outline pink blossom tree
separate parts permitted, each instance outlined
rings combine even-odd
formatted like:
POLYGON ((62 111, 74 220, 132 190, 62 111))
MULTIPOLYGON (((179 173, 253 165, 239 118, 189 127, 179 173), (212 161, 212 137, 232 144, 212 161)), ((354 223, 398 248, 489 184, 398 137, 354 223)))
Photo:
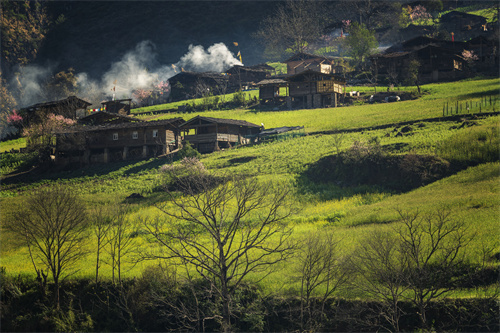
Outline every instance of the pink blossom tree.
POLYGON ((423 23, 432 18, 431 14, 427 12, 427 10, 424 6, 420 5, 418 5, 412 8, 410 6, 410 17, 411 21, 415 23, 419 23, 421 22, 423 23))
POLYGON ((7 120, 10 124, 17 126, 21 124, 23 120, 22 116, 19 115, 15 109, 13 109, 11 114, 8 115, 7 120))
POLYGON ((61 130, 70 126, 74 125, 76 121, 65 117, 61 115, 48 114, 42 121, 33 124, 28 127, 24 128, 23 132, 23 136, 27 137, 27 143, 30 148, 34 150, 38 150, 41 152, 47 150, 51 145, 53 141, 54 134, 57 130, 61 130))

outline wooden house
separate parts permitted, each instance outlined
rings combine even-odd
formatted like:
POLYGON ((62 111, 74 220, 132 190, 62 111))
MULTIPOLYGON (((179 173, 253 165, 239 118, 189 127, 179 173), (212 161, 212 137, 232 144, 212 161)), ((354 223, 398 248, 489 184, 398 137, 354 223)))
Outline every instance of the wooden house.
POLYGON ((201 153, 209 153, 221 149, 230 148, 236 145, 243 145, 251 142, 252 138, 257 136, 260 131, 261 126, 241 120, 223 119, 198 116, 180 125, 181 132, 183 133, 182 142, 188 142, 201 153))
POLYGON ((482 16, 456 11, 451 11, 441 16, 440 20, 440 24, 446 29, 451 32, 457 33, 469 31, 474 30, 479 31, 483 30, 483 26, 485 26, 487 22, 486 18, 482 16))
POLYGON ((68 98, 60 100, 40 103, 21 109, 20 112, 24 119, 26 125, 38 122, 50 114, 61 115, 74 120, 78 118, 86 115, 86 109, 92 104, 75 96, 69 96, 68 98))
POLYGON ((284 78, 288 83, 290 107, 296 106, 310 108, 318 108, 331 106, 336 107, 339 95, 344 93, 346 83, 344 79, 333 74, 326 74, 311 70, 309 70, 284 78))
POLYGON ((97 111, 99 112, 94 112, 82 118, 78 119, 78 123, 84 125, 98 125, 113 124, 129 122, 134 122, 141 121, 140 119, 133 117, 127 116, 117 113, 112 113, 105 111, 97 111))
POLYGON ((275 69, 267 65, 265 65, 269 67, 264 67, 263 65, 251 66, 245 66, 235 65, 225 72, 228 76, 229 84, 231 87, 235 87, 240 89, 244 86, 254 86, 258 82, 263 80, 271 76, 271 72, 275 69))
POLYGON ((120 100, 106 101, 101 103, 102 107, 106 112, 124 115, 129 115, 130 113, 131 107, 131 103, 132 99, 122 99, 120 100))
POLYGON ((498 72, 499 64, 499 41, 494 38, 487 38, 483 36, 479 36, 466 42, 467 46, 467 50, 472 51, 478 58, 475 64, 479 72, 489 72, 494 71, 498 72))
POLYGON ((171 90, 170 96, 174 102, 176 101, 202 97, 211 93, 215 95, 232 92, 229 88, 229 76, 218 73, 204 72, 205 73, 191 72, 186 71, 178 74, 169 79, 171 90))
POLYGON ((464 77, 464 70, 466 65, 466 61, 461 55, 450 49, 432 45, 428 45, 411 51, 389 53, 372 56, 371 60, 377 67, 378 74, 388 76, 391 81, 403 82, 407 77, 411 60, 416 60, 420 63, 419 72, 420 79, 422 83, 444 80, 452 80, 464 77))
POLYGON ((77 163, 82 164, 105 163, 113 161, 141 158, 146 158, 166 154, 178 148, 180 144, 180 138, 179 125, 184 122, 180 117, 157 121, 146 121, 114 123, 101 125, 75 126, 55 134, 56 142, 54 149, 54 159, 57 164, 77 163))
POLYGON ((259 87, 259 97, 261 105, 268 104, 277 104, 284 101, 288 94, 287 89, 288 91, 288 82, 284 80, 279 78, 273 79, 266 79, 259 82, 257 84, 259 87), (286 88, 286 93, 280 88, 286 88))
POLYGON ((328 74, 334 73, 332 67, 334 64, 334 60, 330 58, 325 57, 306 53, 299 53, 284 61, 287 65, 287 75, 294 75, 306 71, 313 71, 328 74))

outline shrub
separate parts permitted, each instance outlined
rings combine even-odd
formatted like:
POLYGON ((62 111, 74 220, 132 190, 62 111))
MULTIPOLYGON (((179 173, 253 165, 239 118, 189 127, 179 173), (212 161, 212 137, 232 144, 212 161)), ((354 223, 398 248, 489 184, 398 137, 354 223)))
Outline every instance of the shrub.
POLYGON ((183 148, 179 150, 178 155, 177 155, 179 159, 190 158, 194 157, 195 158, 199 159, 201 156, 201 155, 197 150, 193 148, 189 141, 187 141, 183 148))

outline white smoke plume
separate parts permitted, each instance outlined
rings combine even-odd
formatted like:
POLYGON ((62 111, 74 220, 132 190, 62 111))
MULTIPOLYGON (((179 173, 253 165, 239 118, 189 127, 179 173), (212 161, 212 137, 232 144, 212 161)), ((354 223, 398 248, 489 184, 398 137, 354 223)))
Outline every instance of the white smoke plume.
POLYGON ((216 43, 208 48, 206 52, 201 45, 196 46, 190 45, 188 51, 180 60, 176 65, 177 67, 181 67, 188 70, 200 72, 205 72, 210 71, 217 72, 221 72, 235 65, 243 65, 239 60, 235 58, 224 43, 216 43))
POLYGON ((50 66, 46 67, 42 67, 34 65, 29 65, 18 68, 19 70, 9 84, 17 91, 16 97, 18 106, 24 106, 40 102, 46 95, 43 86, 45 82, 49 79, 52 74, 52 69, 50 66))
MULTIPOLYGON (((77 96, 90 102, 95 106, 99 106, 101 101, 108 100, 114 95, 115 99, 132 98, 132 93, 138 89, 149 89, 155 84, 167 80, 182 70, 202 72, 208 71, 213 72, 222 72, 234 65, 243 65, 223 43, 217 43, 211 46, 206 50, 201 46, 190 45, 186 54, 174 65, 159 64, 157 60, 156 46, 151 41, 142 41, 132 50, 128 52, 119 60, 111 64, 109 70, 98 79, 91 79, 87 73, 76 73, 78 88, 77 96)), ((26 66, 21 71, 13 86, 21 86, 23 94, 19 94, 18 103, 21 107, 47 101, 43 87, 43 83, 53 75, 52 68, 36 66, 26 66)))

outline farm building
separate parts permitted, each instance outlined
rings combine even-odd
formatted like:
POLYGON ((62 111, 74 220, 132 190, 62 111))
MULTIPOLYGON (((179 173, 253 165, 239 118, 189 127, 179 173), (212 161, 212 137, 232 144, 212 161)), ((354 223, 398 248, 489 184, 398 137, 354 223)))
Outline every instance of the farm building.
POLYGON ((261 105, 268 104, 277 104, 283 102, 287 98, 288 93, 280 92, 280 88, 288 88, 288 82, 282 79, 277 78, 275 79, 266 79, 259 82, 257 84, 259 87, 259 97, 261 105))
POLYGON ((198 116, 180 125, 181 132, 183 132, 183 142, 188 142, 201 153, 206 153, 239 145, 246 144, 251 142, 251 137, 255 137, 260 131, 261 126, 241 120, 223 119, 198 116))
POLYGON ((420 63, 419 72, 421 82, 435 82, 441 80, 458 79, 463 77, 466 64, 465 60, 461 55, 457 54, 451 49, 430 45, 429 45, 410 51, 390 53, 372 56, 371 60, 376 66, 379 75, 386 75, 394 82, 402 82, 407 78, 411 60, 416 60, 420 63))
POLYGON ((134 122, 130 121, 100 125, 80 126, 74 126, 56 134, 56 141, 54 152, 55 163, 64 165, 71 163, 90 164, 140 158, 144 158, 166 154, 178 148, 180 144, 179 125, 184 122, 181 118, 174 118, 165 120, 147 122, 143 121, 134 122))
POLYGON ((136 118, 116 113, 112 113, 105 111, 101 111, 97 112, 94 112, 87 116, 83 117, 78 120, 78 123, 84 125, 95 125, 114 124, 128 122, 133 122, 142 121, 136 118))
POLYGON ((131 103, 132 99, 122 99, 120 100, 116 100, 101 102, 102 108, 103 109, 107 111, 105 112, 125 115, 129 115, 130 113, 131 107, 131 103))
POLYGON ((209 93, 216 95, 225 93, 234 92, 228 89, 229 85, 229 76, 218 73, 204 72, 205 73, 189 72, 185 71, 176 75, 169 79, 171 90, 170 96, 174 102, 176 101, 194 98, 198 98, 204 96, 209 93))
POLYGON ((336 107, 339 95, 344 93, 346 83, 344 79, 333 74, 326 74, 311 70, 307 70, 294 75, 289 76, 284 79, 288 82, 289 99, 288 106, 290 108, 294 106, 310 108, 318 108, 331 106, 336 107))
POLYGON ((454 33, 456 40, 466 40, 476 36, 486 30, 487 21, 485 17, 466 13, 457 11, 452 11, 440 17, 440 26, 447 31, 454 33))
POLYGON ((444 40, 437 39, 424 36, 419 36, 400 43, 396 44, 385 50, 386 54, 390 53, 401 52, 410 52, 422 49, 424 47, 428 46, 432 46, 450 50, 458 54, 462 52, 468 45, 464 42, 455 42, 444 40))
POLYGON ((272 71, 274 71, 274 68, 265 64, 263 65, 249 66, 245 66, 235 65, 225 72, 228 76, 229 82, 230 87, 236 87, 241 90, 244 86, 254 86, 258 82, 267 78, 271 76, 272 71))
POLYGON ((334 72, 333 71, 334 59, 306 53, 299 53, 284 61, 287 65, 287 75, 294 75, 306 71, 314 71, 326 74, 330 74, 334 72))
POLYGON ((479 36, 466 42, 468 50, 473 52, 478 58, 476 65, 478 71, 490 72, 496 69, 496 72, 498 72, 499 64, 498 48, 499 44, 497 40, 493 38, 491 39, 483 36, 479 36))
POLYGON ((26 125, 35 122, 39 122, 44 117, 50 114, 61 115, 66 118, 75 119, 86 115, 86 108, 92 104, 75 96, 69 96, 68 98, 56 101, 40 103, 21 109, 20 112, 24 119, 26 125))

